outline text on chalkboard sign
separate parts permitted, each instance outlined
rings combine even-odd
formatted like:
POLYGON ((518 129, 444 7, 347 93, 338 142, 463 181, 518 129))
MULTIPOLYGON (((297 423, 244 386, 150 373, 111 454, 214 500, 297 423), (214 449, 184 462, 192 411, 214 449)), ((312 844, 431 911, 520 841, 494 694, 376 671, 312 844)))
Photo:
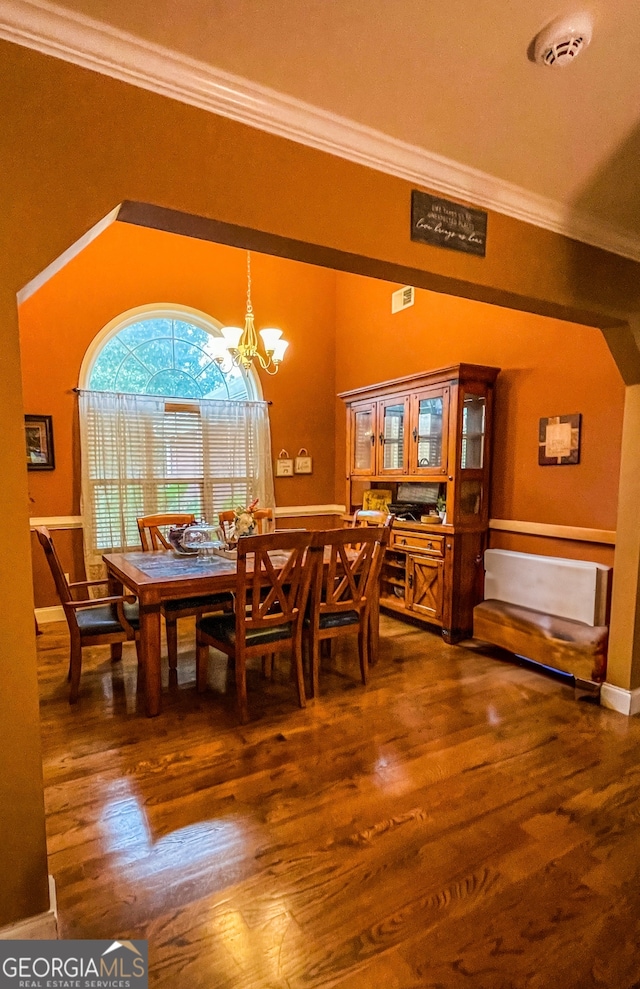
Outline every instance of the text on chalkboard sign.
POLYGON ((436 197, 418 190, 412 190, 411 225, 411 239, 484 257, 486 250, 487 213, 436 197))

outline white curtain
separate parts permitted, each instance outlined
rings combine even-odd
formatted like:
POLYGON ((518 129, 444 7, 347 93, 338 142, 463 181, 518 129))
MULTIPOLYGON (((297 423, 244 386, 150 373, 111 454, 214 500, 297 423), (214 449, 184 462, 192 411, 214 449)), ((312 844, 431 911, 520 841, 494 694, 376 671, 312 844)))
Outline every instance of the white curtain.
POLYGON ((80 420, 82 483, 82 507, 87 577, 94 580, 102 576, 102 553, 140 548, 136 518, 158 512, 191 512, 213 523, 218 512, 259 499, 260 507, 275 507, 268 408, 265 402, 201 400, 195 401, 106 392, 80 391, 80 420))

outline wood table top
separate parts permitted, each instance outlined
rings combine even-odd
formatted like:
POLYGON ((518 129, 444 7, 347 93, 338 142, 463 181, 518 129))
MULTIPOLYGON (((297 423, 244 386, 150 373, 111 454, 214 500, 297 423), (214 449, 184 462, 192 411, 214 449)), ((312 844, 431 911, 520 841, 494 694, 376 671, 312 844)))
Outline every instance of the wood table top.
MULTIPOLYGON (((190 589, 205 585, 203 592, 211 585, 215 589, 223 585, 225 589, 236 580, 237 560, 223 556, 213 555, 201 559, 191 556, 180 556, 164 550, 104 554, 103 559, 110 573, 118 577, 129 587, 138 592, 153 588, 168 592, 174 587, 179 588, 180 596, 190 589)), ((269 555, 276 567, 283 565, 289 555, 283 551, 275 551, 269 555)), ((252 572, 252 554, 247 554, 247 571, 252 572)))
POLYGON ((210 556, 205 560, 190 556, 179 556, 164 550, 146 552, 140 551, 105 554, 103 558, 109 569, 113 572, 117 571, 135 581, 139 585, 188 580, 235 575, 237 568, 237 561, 220 556, 210 556))

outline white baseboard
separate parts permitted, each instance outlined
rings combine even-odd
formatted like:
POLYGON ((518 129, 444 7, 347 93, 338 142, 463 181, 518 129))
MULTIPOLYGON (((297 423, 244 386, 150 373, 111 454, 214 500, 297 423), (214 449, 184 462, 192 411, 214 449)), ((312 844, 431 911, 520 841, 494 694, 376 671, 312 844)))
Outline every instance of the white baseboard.
POLYGON ((49 875, 49 890, 50 906, 48 911, 0 928, 0 940, 55 940, 59 939, 57 921, 57 908, 55 882, 53 876, 49 875))
POLYGON ((37 608, 35 608, 35 614, 36 620, 39 625, 66 620, 64 610, 61 605, 37 608))
POLYGON ((600 700, 600 705, 628 716, 632 716, 640 713, 640 687, 633 690, 627 690, 606 682, 601 685, 600 700))

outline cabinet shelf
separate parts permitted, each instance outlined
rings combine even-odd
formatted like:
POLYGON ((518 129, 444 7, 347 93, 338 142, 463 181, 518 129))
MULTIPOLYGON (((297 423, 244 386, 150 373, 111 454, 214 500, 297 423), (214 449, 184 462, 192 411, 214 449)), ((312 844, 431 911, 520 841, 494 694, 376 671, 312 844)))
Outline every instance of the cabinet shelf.
POLYGON ((393 578, 386 576, 383 573, 381 580, 385 583, 393 586, 397 586, 404 587, 406 583, 404 579, 393 578))
POLYGON ((384 560, 385 567, 392 567, 404 571, 406 564, 405 559, 401 560, 390 558, 387 556, 385 556, 385 562, 384 560))

